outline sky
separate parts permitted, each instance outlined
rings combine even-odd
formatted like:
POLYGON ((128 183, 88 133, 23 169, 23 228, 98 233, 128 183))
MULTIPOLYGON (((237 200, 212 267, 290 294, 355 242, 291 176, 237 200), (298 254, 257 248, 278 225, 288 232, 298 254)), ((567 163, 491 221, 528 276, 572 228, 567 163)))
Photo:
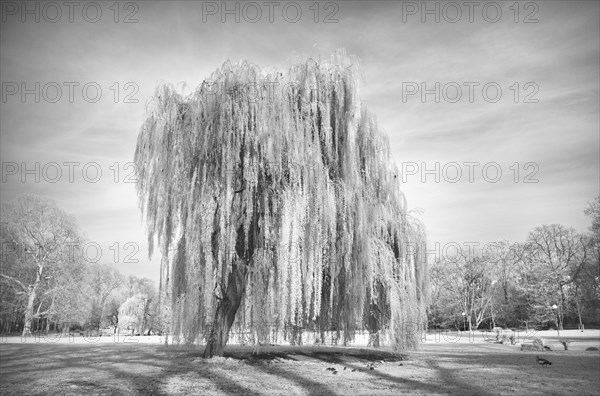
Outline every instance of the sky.
POLYGON ((114 262, 123 273, 158 280, 159 257, 148 258, 145 228, 137 202, 133 157, 137 136, 146 114, 146 105, 159 84, 171 83, 183 93, 190 92, 226 61, 236 62, 245 59, 266 69, 285 69, 293 58, 327 59, 339 47, 358 57, 363 76, 359 95, 389 136, 392 156, 400 171, 408 205, 426 225, 429 246, 486 242, 498 240, 523 241, 534 227, 555 222, 585 232, 591 222, 582 211, 600 192, 600 26, 598 2, 419 2, 289 2, 154 2, 75 2, 71 9, 62 2, 2 2, 0 73, 2 92, 0 115, 2 178, 0 201, 7 202, 26 192, 53 198, 61 208, 75 216, 88 241, 86 255, 89 261, 114 262))

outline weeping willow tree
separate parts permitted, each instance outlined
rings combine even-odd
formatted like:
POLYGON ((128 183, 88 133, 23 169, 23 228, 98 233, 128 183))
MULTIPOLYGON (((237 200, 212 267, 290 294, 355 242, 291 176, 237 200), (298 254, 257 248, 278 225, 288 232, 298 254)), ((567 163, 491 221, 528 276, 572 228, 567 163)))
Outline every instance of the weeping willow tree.
POLYGON ((405 199, 399 189, 398 169, 390 158, 388 139, 358 96, 358 60, 339 50, 327 61, 306 60, 293 63, 286 72, 263 72, 259 67, 245 61, 234 65, 228 62, 210 76, 193 94, 183 97, 168 85, 160 86, 151 102, 145 122, 138 137, 135 160, 138 170, 138 198, 148 226, 149 255, 157 248, 162 255, 161 288, 168 291, 172 306, 172 335, 185 343, 206 342, 205 356, 221 355, 233 324, 255 332, 258 339, 267 339, 274 329, 293 328, 335 333, 346 342, 352 340, 356 330, 383 331, 396 349, 416 347, 419 330, 424 326, 427 274, 422 227, 407 214, 405 199))
POLYGON ((128 298, 118 309, 119 326, 121 330, 127 329, 131 329, 133 335, 137 333, 142 334, 146 327, 146 319, 148 315, 150 300, 148 296, 141 293, 135 295, 128 298))

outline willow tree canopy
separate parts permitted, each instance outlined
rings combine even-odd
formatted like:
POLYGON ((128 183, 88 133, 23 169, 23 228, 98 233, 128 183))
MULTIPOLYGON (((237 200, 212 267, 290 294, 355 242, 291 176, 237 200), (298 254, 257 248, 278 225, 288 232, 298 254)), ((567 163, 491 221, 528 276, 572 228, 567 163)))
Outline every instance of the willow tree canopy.
POLYGON ((233 65, 228 62, 210 76, 194 93, 184 98, 168 85, 159 87, 138 138, 135 161, 139 171, 138 194, 147 224, 151 255, 155 239, 163 258, 161 287, 172 297, 172 333, 188 342, 200 342, 222 322, 229 332, 224 315, 263 338, 270 334, 259 329, 291 325, 322 332, 333 330, 352 340, 355 329, 386 330, 397 348, 416 346, 417 330, 423 325, 427 274, 421 226, 407 215, 404 198, 399 188, 398 170, 390 158, 388 139, 358 96, 358 61, 339 50, 327 61, 308 60, 292 64, 286 72, 267 72, 246 61, 233 65))

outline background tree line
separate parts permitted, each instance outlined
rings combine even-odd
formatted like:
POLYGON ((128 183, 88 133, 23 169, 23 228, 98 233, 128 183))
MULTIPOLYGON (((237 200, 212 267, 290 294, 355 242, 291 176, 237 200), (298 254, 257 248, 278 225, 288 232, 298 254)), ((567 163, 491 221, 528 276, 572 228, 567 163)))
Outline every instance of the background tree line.
MULTIPOLYGON (((134 334, 162 333, 167 330, 168 311, 153 282, 146 278, 126 277, 113 265, 86 262, 79 248, 85 241, 74 219, 63 211, 51 200, 35 196, 23 196, 3 206, 0 227, 2 250, 0 265, 0 332, 29 334, 38 331, 68 331, 76 328, 126 330, 134 334)), ((539 226, 532 230, 524 242, 498 241, 493 249, 465 251, 435 261, 431 267, 431 301, 428 308, 429 328, 449 328, 476 329, 482 327, 508 327, 563 328, 567 326, 600 326, 600 195, 585 210, 592 223, 587 233, 578 233, 572 228, 556 224, 539 226)))
POLYGON ((87 262, 81 253, 85 241, 75 219, 63 211, 51 200, 37 196, 27 195, 2 205, 2 219, 0 226, 2 249, 0 265, 0 332, 7 333, 19 332, 24 335, 40 331, 98 330, 102 328, 111 328, 115 333, 119 328, 136 333, 161 332, 163 324, 160 313, 157 289, 150 279, 123 275, 114 265, 87 262))
POLYGON ((578 233, 572 228, 557 224, 539 226, 532 230, 524 242, 501 241, 493 244, 494 248, 481 251, 462 252, 435 261, 431 267, 431 302, 428 309, 429 326, 435 328, 450 328, 473 329, 498 326, 509 327, 562 328, 566 325, 570 327, 600 326, 600 195, 583 212, 590 217, 592 223, 587 233, 578 233))

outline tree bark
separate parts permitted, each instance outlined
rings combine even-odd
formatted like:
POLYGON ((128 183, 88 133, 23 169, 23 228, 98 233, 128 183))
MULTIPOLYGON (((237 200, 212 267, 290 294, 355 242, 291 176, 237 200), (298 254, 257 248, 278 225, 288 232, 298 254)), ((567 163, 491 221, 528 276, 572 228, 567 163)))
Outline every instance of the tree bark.
POLYGON ((223 356, 224 348, 228 340, 229 332, 234 321, 243 296, 246 284, 246 274, 247 272, 245 264, 233 264, 232 269, 228 277, 228 284, 225 293, 217 306, 214 319, 207 343, 204 353, 204 358, 210 358, 214 356, 223 356))
POLYGON ((34 305, 38 287, 41 280, 41 274, 44 266, 39 266, 36 275, 36 279, 34 284, 29 286, 28 301, 27 307, 25 311, 24 327, 23 328, 22 336, 26 336, 31 335, 31 329, 34 317, 34 305))
MULTIPOLYGON (((147 298, 145 299, 144 300, 144 305, 142 321, 140 332, 141 336, 145 332, 147 324, 147 316, 149 311, 149 307, 151 302, 151 298, 147 298)), ((151 329, 148 329, 148 333, 149 331, 151 329)))
POLYGON ((22 333, 22 336, 26 336, 31 335, 31 328, 33 323, 34 315, 34 305, 36 294, 36 287, 32 286, 29 293, 28 298, 28 302, 27 307, 25 311, 24 325, 22 333))
POLYGON ((582 322, 582 312, 581 305, 579 299, 579 295, 578 290, 576 287, 576 292, 575 299, 576 307, 578 315, 579 323, 579 330, 583 331, 584 326, 582 322))
POLYGON ((563 287, 563 283, 559 281, 560 294, 561 298, 560 303, 560 305, 558 309, 559 313, 559 326, 560 330, 563 330, 563 324, 564 316, 563 309, 565 301, 565 297, 563 287))

